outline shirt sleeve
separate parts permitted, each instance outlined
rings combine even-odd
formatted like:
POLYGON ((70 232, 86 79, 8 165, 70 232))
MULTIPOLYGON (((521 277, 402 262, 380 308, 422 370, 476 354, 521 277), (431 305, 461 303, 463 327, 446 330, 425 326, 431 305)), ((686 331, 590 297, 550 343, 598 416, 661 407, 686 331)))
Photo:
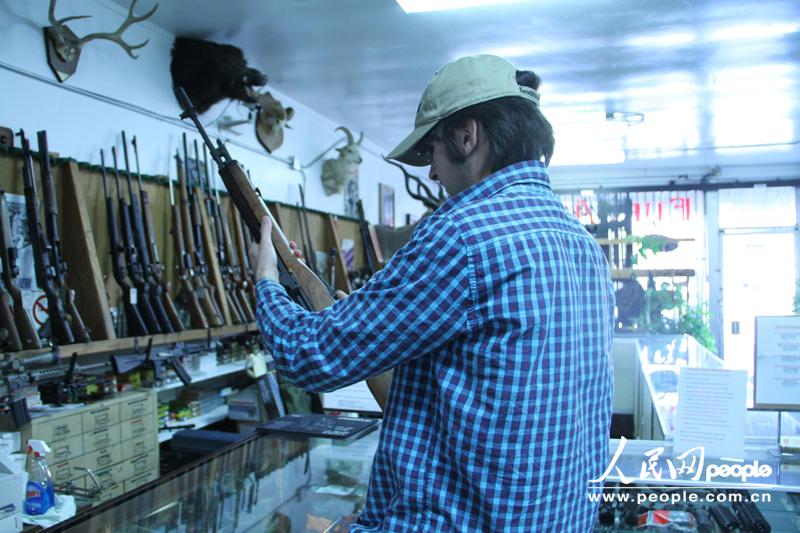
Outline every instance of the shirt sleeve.
POLYGON ((293 302, 280 284, 263 278, 257 284, 257 322, 267 348, 271 351, 280 372, 295 385, 313 392, 329 392, 379 374, 436 350, 467 332, 472 321, 469 317, 471 300, 466 251, 459 234, 447 217, 434 214, 424 219, 409 242, 395 254, 383 270, 375 274, 363 288, 319 312, 309 312, 293 302))

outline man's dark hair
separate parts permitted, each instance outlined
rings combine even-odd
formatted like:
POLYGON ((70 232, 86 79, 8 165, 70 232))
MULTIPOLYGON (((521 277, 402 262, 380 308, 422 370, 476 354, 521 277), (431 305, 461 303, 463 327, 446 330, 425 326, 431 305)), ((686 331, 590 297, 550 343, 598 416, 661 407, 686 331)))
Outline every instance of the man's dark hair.
MULTIPOLYGON (((454 134, 455 130, 468 118, 472 118, 483 125, 490 143, 489 166, 492 173, 519 161, 544 159, 544 164, 548 165, 553 153, 554 141, 552 127, 541 112, 538 105, 528 99, 517 97, 503 97, 474 105, 458 111, 440 121, 432 133, 434 137, 443 141, 449 160, 458 163, 466 159, 458 149, 454 134)), ((541 82, 540 77, 531 71, 517 71, 516 75, 517 83, 537 90, 541 82)))

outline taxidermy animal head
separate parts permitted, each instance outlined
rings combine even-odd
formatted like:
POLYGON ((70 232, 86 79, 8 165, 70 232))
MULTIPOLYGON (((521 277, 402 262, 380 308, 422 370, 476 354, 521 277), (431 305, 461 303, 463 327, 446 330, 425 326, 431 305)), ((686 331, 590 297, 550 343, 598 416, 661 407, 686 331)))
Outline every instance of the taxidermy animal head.
POLYGON ((257 101, 259 109, 256 119, 256 136, 261 145, 270 153, 271 153, 282 145, 284 137, 284 128, 292 128, 287 124, 294 114, 294 110, 290 107, 284 108, 281 103, 277 100, 269 93, 265 93, 258 96, 257 101))
POLYGON ((217 102, 227 98, 238 100, 251 104, 256 103, 258 94, 253 88, 267 84, 267 77, 259 71, 248 67, 242 51, 234 46, 193 39, 178 37, 174 42, 172 52, 171 72, 174 87, 183 87, 198 112, 202 114, 217 102))
POLYGON ((122 36, 125 31, 132 25, 150 18, 158 8, 157 4, 148 12, 140 16, 133 15, 137 0, 132 0, 127 16, 117 30, 113 32, 98 32, 79 37, 65 24, 69 21, 90 18, 91 15, 68 16, 61 19, 56 19, 55 12, 57 0, 50 0, 48 15, 50 26, 44 28, 46 49, 49 63, 60 82, 64 81, 75 72, 82 47, 87 43, 93 40, 108 40, 116 43, 126 51, 130 57, 135 59, 139 58, 133 51, 144 47, 150 40, 134 45, 125 42, 122 36))
POLYGON ((355 141, 351 132, 346 127, 339 127, 335 130, 341 130, 346 134, 348 142, 346 146, 337 149, 339 155, 337 159, 328 159, 324 161, 321 176, 325 193, 329 196, 341 191, 345 184, 349 179, 357 174, 359 164, 363 161, 360 152, 360 146, 363 139, 363 131, 361 133, 358 141, 355 141))

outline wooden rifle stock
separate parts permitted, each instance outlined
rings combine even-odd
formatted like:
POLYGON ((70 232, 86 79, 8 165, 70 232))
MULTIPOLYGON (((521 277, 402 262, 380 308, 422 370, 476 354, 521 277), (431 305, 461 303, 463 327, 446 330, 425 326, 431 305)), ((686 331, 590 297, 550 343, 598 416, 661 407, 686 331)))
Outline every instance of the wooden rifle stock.
POLYGON ((30 146, 21 129, 19 135, 21 139, 23 154, 23 175, 28 221, 29 235, 32 244, 37 284, 44 292, 48 302, 48 319, 53 339, 60 344, 74 344, 74 338, 61 300, 54 284, 55 267, 51 263, 50 244, 42 227, 39 218, 39 201, 36 189, 36 180, 30 146))
POLYGON ((0 346, 3 346, 6 351, 14 352, 22 350, 23 346, 15 324, 15 319, 12 311, 13 301, 10 295, 4 288, 0 286, 0 346))
POLYGON ((15 280, 19 273, 19 268, 16 262, 18 252, 12 241, 10 220, 4 191, 0 188, 0 241, 2 264, 3 268, 2 279, 13 303, 13 316, 23 349, 35 349, 41 347, 41 342, 28 309, 24 307, 21 292, 15 280))
MULTIPOLYGON (((179 279, 186 303, 187 310, 190 314, 191 328, 208 329, 209 323, 206 314, 203 309, 196 291, 193 279, 195 275, 192 258, 187 251, 185 245, 182 221, 182 207, 179 200, 171 199, 172 203, 171 207, 173 224, 172 231, 176 254, 176 267, 179 273, 179 279)), ((180 158, 176 154, 176 161, 178 176, 180 183, 182 172, 182 166, 180 158)), ((172 185, 170 181, 170 192, 172 185)))
MULTIPOLYGON (((195 292, 210 326, 223 326, 224 322, 211 292, 211 288, 205 278, 207 273, 206 266, 195 241, 194 227, 190 202, 190 194, 187 180, 188 162, 184 159, 183 168, 178 168, 178 197, 176 201, 180 206, 180 212, 182 217, 183 237, 186 253, 192 260, 193 268, 193 280, 195 287, 195 292)), ((188 159, 188 151, 186 147, 186 139, 184 134, 184 157, 188 159)))
MULTIPOLYGON (((218 140, 215 148, 199 120, 190 100, 182 88, 177 88, 176 93, 184 111, 180 118, 191 118, 209 149, 212 156, 218 165, 219 173, 235 205, 252 235, 259 239, 261 220, 267 215, 272 221, 271 239, 277 253, 280 282, 294 299, 309 310, 319 311, 333 304, 333 297, 327 286, 294 254, 285 235, 257 192, 253 188, 244 172, 237 162, 233 160, 222 142, 218 140)), ((382 409, 385 409, 390 389, 392 372, 388 371, 380 375, 367 379, 367 383, 375 399, 382 409)))
POLYGON ((88 330, 75 304, 75 292, 69 289, 66 283, 67 264, 63 259, 61 252, 61 242, 58 230, 58 211, 54 180, 51 169, 46 132, 41 130, 37 134, 39 153, 40 170, 45 206, 45 224, 50 245, 51 263, 54 269, 54 282, 62 294, 62 300, 67 314, 70 318, 70 324, 75 340, 82 342, 90 342, 91 338, 88 330))

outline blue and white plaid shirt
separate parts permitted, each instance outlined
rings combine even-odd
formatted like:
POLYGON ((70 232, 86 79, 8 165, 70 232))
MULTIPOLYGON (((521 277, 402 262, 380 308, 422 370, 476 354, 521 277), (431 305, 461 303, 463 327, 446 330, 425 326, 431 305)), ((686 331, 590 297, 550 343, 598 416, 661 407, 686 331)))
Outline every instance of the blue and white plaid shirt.
POLYGON ((266 280, 258 281, 258 324, 281 373, 300 388, 320 392, 332 391, 394 368, 394 377, 364 510, 352 531, 498 531, 543 532, 591 531, 598 507, 588 501, 589 480, 599 478, 607 466, 613 371, 610 358, 614 300, 607 262, 598 245, 551 191, 547 171, 541 163, 528 160, 500 170, 452 198, 419 224, 412 238, 366 286, 321 312, 307 312, 292 302, 279 284, 266 280))

